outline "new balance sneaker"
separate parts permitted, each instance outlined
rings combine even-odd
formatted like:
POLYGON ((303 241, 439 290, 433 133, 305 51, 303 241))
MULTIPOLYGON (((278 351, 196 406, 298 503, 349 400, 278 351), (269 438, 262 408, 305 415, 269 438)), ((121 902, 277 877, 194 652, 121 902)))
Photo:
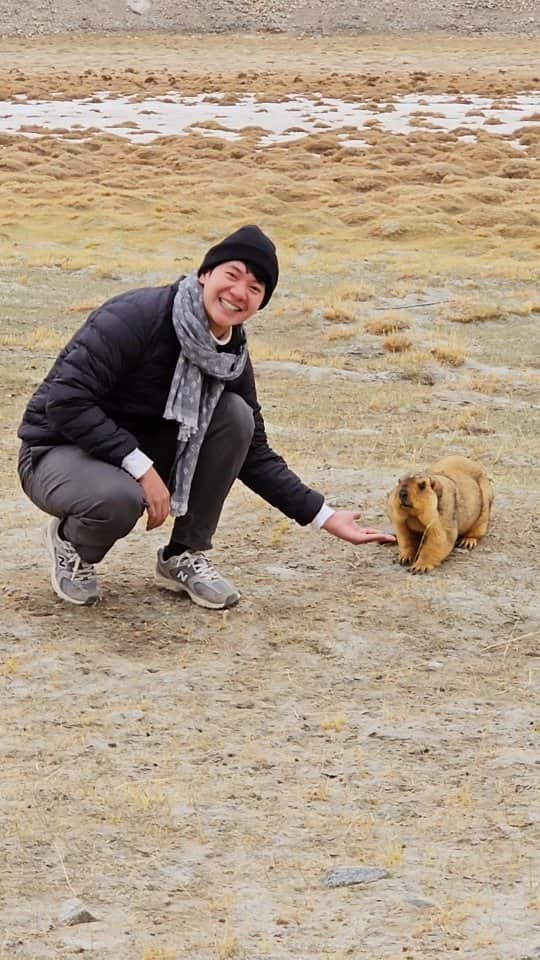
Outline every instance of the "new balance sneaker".
POLYGON ((69 602, 80 605, 93 605, 101 599, 98 586, 94 565, 84 562, 70 542, 62 540, 58 533, 58 529, 61 522, 58 518, 51 518, 46 531, 46 544, 51 560, 51 581, 53 589, 58 597, 69 602))
POLYGON ((176 592, 186 592, 194 603, 207 608, 216 609, 222 609, 231 607, 238 603, 240 595, 233 585, 223 578, 216 570, 205 554, 199 551, 186 551, 180 555, 173 556, 168 560, 164 560, 162 547, 158 551, 156 574, 156 581, 158 585, 176 592))

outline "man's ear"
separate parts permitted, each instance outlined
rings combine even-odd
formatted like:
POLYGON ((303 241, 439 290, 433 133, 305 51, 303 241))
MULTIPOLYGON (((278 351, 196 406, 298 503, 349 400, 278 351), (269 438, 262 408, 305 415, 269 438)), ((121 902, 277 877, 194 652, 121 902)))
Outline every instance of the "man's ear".
POLYGON ((430 483, 433 490, 436 494, 439 499, 442 495, 443 491, 443 487, 440 480, 436 477, 430 477, 430 483))

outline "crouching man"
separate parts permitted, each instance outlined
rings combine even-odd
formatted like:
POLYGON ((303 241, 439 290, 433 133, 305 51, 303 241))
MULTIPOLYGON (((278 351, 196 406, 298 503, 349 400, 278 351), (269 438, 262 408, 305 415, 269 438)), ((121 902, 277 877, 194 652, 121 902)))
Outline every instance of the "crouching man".
POLYGON ((207 556, 227 494, 236 478, 301 526, 310 523, 354 544, 395 540, 381 531, 358 527, 359 513, 331 510, 320 493, 307 487, 268 444, 243 325, 269 302, 278 280, 278 261, 274 244, 256 225, 240 227, 207 252, 198 270, 170 285, 139 289, 116 296, 94 311, 62 351, 29 402, 17 435, 22 439, 18 471, 25 494, 51 518, 46 531, 53 589, 63 601, 91 606, 101 598, 95 568, 119 538, 127 536, 145 510, 148 530, 161 526, 171 513, 174 518, 169 543, 158 550, 156 576, 159 586, 184 593, 202 607, 220 609, 233 606, 241 598, 235 587, 216 570, 207 556))

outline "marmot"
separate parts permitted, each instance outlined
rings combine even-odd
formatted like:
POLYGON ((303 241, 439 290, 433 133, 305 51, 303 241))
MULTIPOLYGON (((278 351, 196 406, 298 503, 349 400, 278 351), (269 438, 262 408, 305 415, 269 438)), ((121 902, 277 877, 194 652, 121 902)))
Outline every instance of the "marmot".
POLYGON ((425 472, 410 474, 400 480, 388 498, 389 514, 395 527, 399 550, 399 560, 402 565, 410 565, 413 573, 426 573, 443 562, 456 544, 472 550, 487 532, 493 498, 492 486, 483 465, 457 454, 438 461, 425 472))

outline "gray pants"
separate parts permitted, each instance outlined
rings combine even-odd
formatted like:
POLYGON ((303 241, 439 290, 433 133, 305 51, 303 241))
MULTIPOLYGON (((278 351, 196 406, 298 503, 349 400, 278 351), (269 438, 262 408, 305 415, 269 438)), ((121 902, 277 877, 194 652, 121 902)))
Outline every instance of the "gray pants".
MULTIPOLYGON (((103 558, 117 540, 127 535, 144 512, 145 506, 142 488, 138 482, 122 469, 91 457, 77 446, 64 445, 48 448, 44 454, 23 442, 19 457, 19 474, 23 490, 33 503, 46 513, 64 519, 63 532, 85 562, 96 563, 103 558)), ((174 522, 171 539, 194 550, 205 550, 210 548, 226 497, 243 464, 252 438, 254 426, 252 410, 242 398, 232 392, 224 391, 219 401, 202 445, 191 489, 187 514, 174 522)), ((166 422, 162 437, 154 435, 147 441, 138 437, 140 448, 154 459, 154 466, 167 484, 174 459, 176 446, 170 422, 166 422)))

